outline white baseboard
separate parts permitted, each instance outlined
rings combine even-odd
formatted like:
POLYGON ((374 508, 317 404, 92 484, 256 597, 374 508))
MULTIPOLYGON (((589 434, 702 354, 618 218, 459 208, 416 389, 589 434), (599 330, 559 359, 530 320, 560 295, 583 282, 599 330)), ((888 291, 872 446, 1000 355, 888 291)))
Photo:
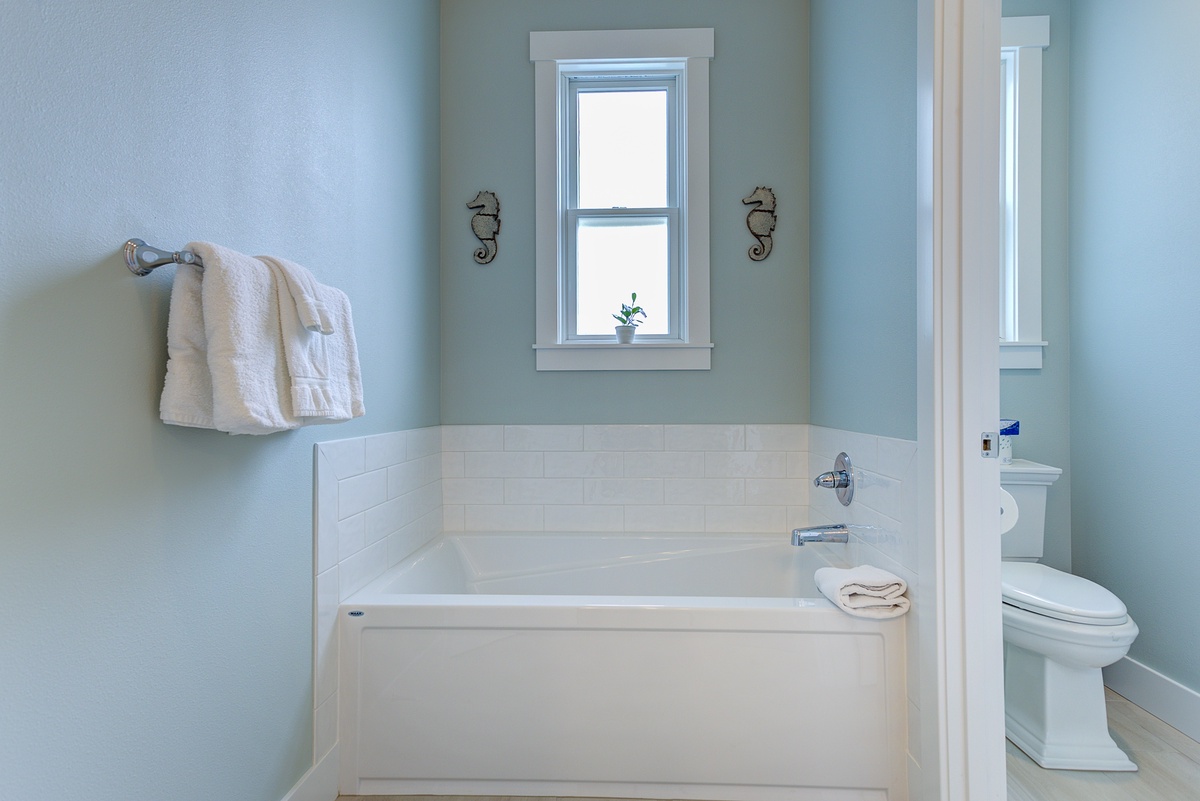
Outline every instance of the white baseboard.
POLYGON ((307 771, 290 791, 280 801, 335 801, 338 795, 338 748, 336 744, 326 755, 307 771))
POLYGON ((1105 684, 1116 692, 1193 739, 1200 742, 1200 694, 1139 662, 1127 656, 1103 670, 1105 684))

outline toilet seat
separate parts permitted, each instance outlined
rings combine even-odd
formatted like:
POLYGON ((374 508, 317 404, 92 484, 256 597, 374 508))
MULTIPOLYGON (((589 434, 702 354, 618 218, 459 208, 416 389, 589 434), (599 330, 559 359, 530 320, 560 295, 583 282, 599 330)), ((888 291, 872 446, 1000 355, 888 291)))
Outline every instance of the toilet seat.
POLYGON ((1002 591, 1004 603, 1037 614, 1064 621, 1099 626, 1116 626, 1124 624, 1128 619, 1127 609, 1123 602, 1107 589, 1086 579, 1059 571, 1039 563, 1025 562, 1003 562, 1002 567, 1002 591))

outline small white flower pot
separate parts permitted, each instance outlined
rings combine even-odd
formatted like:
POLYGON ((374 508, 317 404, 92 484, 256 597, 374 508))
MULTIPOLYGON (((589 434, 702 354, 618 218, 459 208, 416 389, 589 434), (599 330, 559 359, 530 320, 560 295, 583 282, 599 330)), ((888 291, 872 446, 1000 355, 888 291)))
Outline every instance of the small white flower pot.
POLYGON ((636 330, 636 326, 628 325, 619 325, 615 327, 616 340, 620 344, 632 344, 636 330))

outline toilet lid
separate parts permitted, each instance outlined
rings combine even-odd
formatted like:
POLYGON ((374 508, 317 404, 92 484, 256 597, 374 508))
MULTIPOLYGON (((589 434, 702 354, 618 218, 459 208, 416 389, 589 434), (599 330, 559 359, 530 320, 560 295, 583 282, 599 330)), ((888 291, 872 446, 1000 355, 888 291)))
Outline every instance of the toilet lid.
POLYGON ((1059 571, 1038 563, 1004 562, 1002 566, 1002 593, 1004 602, 1025 610, 1061 620, 1096 625, 1119 625, 1127 621, 1127 609, 1123 602, 1107 589, 1089 580, 1059 571))

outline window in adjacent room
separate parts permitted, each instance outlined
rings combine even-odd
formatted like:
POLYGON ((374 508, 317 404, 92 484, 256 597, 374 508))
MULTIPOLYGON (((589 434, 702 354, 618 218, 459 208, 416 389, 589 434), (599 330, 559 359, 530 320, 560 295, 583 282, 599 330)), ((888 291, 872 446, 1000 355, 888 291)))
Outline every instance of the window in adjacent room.
POLYGON ((1041 368, 1043 354, 1041 298, 1041 227, 1042 50, 1049 45, 1049 16, 1004 18, 1002 22, 1001 83, 1001 175, 1000 322, 1000 368, 1041 368))
POLYGON ((537 325, 537 370, 707 369, 710 362, 708 272, 708 63, 713 51, 713 29, 532 32, 529 46, 535 66, 537 325), (633 345, 616 345, 613 315, 633 292, 648 314, 633 345))

